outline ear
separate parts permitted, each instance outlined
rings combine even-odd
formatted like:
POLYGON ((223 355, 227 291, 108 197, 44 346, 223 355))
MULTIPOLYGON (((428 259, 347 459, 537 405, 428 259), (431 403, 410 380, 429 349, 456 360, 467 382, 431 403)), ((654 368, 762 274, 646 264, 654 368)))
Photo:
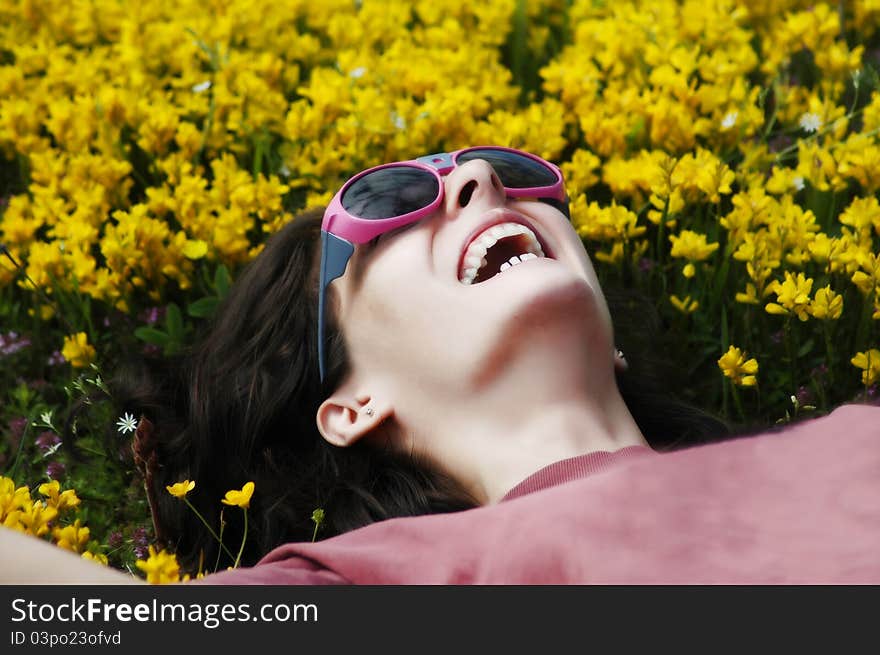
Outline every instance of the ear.
POLYGON ((341 389, 324 401, 318 409, 316 416, 317 427, 325 440, 334 445, 341 447, 350 446, 371 432, 393 414, 393 407, 368 394, 353 395, 341 389))

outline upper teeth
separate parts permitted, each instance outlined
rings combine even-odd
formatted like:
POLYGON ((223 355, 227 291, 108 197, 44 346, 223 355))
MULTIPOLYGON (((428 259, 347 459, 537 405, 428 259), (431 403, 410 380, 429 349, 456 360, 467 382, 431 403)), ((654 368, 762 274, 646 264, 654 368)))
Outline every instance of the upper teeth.
POLYGON ((502 238, 519 235, 524 235, 526 239, 526 252, 518 256, 511 257, 509 261, 501 265, 500 270, 502 272, 515 265, 527 260, 545 256, 534 232, 527 227, 518 223, 509 222, 493 226, 485 231, 470 243, 464 256, 461 270, 459 276, 463 284, 472 284, 480 268, 487 265, 486 252, 502 238))

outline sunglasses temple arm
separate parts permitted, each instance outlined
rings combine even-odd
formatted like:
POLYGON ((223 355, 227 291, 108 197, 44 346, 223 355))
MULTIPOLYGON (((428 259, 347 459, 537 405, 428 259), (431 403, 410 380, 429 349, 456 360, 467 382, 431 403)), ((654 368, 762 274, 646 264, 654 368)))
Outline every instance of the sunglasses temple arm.
POLYGON ((566 194, 565 200, 561 201, 551 197, 543 197, 537 199, 553 207, 559 211, 570 221, 571 219, 569 203, 569 199, 566 194))
POLYGON ((344 274, 348 262, 354 251, 354 244, 322 230, 321 235, 321 246, 322 252, 320 272, 320 283, 318 303, 318 351, 320 380, 323 384, 325 374, 325 302, 326 290, 330 283, 344 274))

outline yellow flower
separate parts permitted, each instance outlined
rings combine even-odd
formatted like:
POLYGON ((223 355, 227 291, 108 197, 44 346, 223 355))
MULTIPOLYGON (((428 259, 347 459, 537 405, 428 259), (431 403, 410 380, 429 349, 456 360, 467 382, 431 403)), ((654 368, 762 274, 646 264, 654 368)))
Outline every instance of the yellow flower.
POLYGON ((855 271, 851 277, 852 281, 859 289, 865 295, 869 294, 880 285, 880 254, 871 253, 860 257, 861 261, 860 266, 861 270, 855 271))
POLYGON ((730 346, 727 352, 718 361, 718 365, 724 375, 732 380, 734 384, 741 386, 755 386, 757 383, 756 375, 760 366, 754 358, 746 360, 746 355, 738 348, 730 346))
POLYGON ((669 239, 672 243, 671 256, 678 258, 685 258, 692 262, 701 261, 705 260, 720 247, 718 243, 709 244, 706 240, 706 235, 697 233, 689 230, 682 230, 679 235, 670 235, 669 239))
POLYGON ((53 481, 40 485, 38 490, 41 495, 48 497, 47 506, 56 508, 59 512, 71 508, 78 506, 81 502, 73 489, 66 490, 60 493, 60 483, 56 480, 53 481))
POLYGON ((58 513, 57 509, 47 506, 40 502, 35 502, 29 508, 25 508, 18 517, 18 520, 26 532, 39 537, 43 536, 49 532, 49 523, 57 517, 58 513))
POLYGON ((183 256, 193 260, 202 258, 207 254, 208 246, 206 242, 201 240, 187 240, 182 249, 183 256))
POLYGON ((796 277, 789 272, 785 272, 785 281, 780 283, 777 279, 768 286, 768 290, 777 294, 778 303, 769 303, 764 307, 768 313, 780 315, 796 314, 801 321, 807 321, 810 304, 809 296, 813 283, 812 278, 806 278, 803 273, 798 273, 796 277))
POLYGON ((56 545, 64 549, 73 551, 78 553, 82 553, 89 540, 90 535, 90 531, 88 527, 82 526, 78 518, 74 524, 62 527, 55 527, 52 532, 56 545))
POLYGON ((222 499, 222 503, 232 506, 237 506, 243 509, 247 509, 249 506, 250 500, 254 490, 254 483, 250 481, 243 486, 241 490, 233 490, 227 491, 225 498, 222 499))
POLYGON ((166 487, 167 491, 172 495, 182 500, 188 493, 194 489, 195 485, 195 481, 185 480, 166 487))
POLYGON ((181 582, 180 568, 175 555, 170 553, 163 549, 158 553, 152 545, 148 549, 148 558, 145 560, 139 560, 135 562, 136 566, 145 573, 147 582, 151 584, 164 584, 181 582))
POLYGON ((682 299, 673 294, 669 298, 672 305, 679 311, 684 314, 691 314, 697 310, 699 306, 699 302, 691 299, 689 295, 682 299))
POLYGON ((89 551, 85 551, 81 557, 86 560, 92 561, 104 565, 108 565, 108 559, 106 555, 101 553, 93 553, 89 551))
POLYGON ((851 363, 855 366, 863 370, 862 375, 862 383, 865 385, 870 385, 876 382, 880 379, 880 350, 876 349, 871 349, 865 352, 859 352, 851 359, 851 363))
POLYGON ((832 291, 830 285, 817 290, 814 298, 809 308, 810 315, 818 319, 827 319, 836 320, 840 318, 843 308, 843 300, 842 296, 832 291))
POLYGON ((62 350, 62 354, 67 361, 69 361, 74 368, 83 368, 88 366, 94 360, 96 353, 95 349, 88 343, 88 339, 85 332, 79 332, 77 334, 65 337, 62 350))
POLYGON ((750 283, 746 283, 746 292, 737 292, 735 295, 736 302, 746 304, 759 304, 759 300, 757 296, 757 291, 754 284, 750 283))
POLYGON ((19 510, 29 507, 31 500, 29 489, 25 486, 16 488, 13 480, 4 476, 0 476, 0 523, 6 524, 6 519, 14 514, 17 522, 17 518, 19 510))

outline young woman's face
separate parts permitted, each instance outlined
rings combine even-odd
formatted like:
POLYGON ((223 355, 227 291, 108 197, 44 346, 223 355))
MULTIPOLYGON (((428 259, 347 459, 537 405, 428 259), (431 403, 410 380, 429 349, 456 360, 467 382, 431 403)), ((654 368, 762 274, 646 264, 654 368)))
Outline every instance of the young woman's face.
POLYGON ((453 401, 462 394, 470 394, 504 373, 525 348, 545 349, 550 363, 554 339, 564 333, 551 327, 566 322, 579 331, 603 366, 611 366, 613 347, 611 320, 595 272, 575 229, 561 212, 544 202, 508 199, 489 164, 477 159, 457 167, 444 179, 445 195, 441 208, 433 215, 399 230, 382 235, 376 245, 359 245, 344 276, 333 283, 339 298, 338 315, 355 376, 378 381, 395 394, 424 396, 438 402, 453 401), (488 243, 473 244, 488 227, 512 224, 525 227, 532 233, 505 237, 506 231, 486 252, 487 270, 479 272, 471 285, 463 281, 488 243), (500 258, 528 252, 539 254, 497 273, 500 258), (542 247, 538 252, 533 236, 542 247))

